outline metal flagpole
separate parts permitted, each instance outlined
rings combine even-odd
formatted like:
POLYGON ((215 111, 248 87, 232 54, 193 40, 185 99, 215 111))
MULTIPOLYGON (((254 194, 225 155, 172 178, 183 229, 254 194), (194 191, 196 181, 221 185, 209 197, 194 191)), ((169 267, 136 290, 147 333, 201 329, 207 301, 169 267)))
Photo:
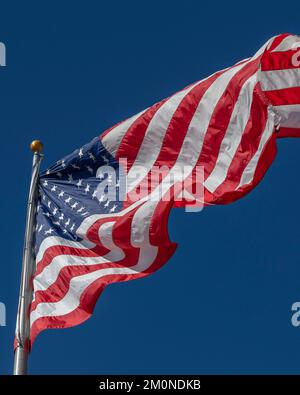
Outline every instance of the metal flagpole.
POLYGON ((35 260, 33 249, 34 247, 33 243, 34 241, 33 236, 35 225, 36 210, 38 193, 38 183, 39 169, 43 154, 42 156, 43 144, 38 140, 36 140, 31 143, 30 147, 33 152, 33 158, 32 173, 28 199, 27 214, 24 245, 20 291, 16 325, 16 343, 13 374, 16 375, 23 375, 27 374, 27 367, 30 325, 29 320, 29 309, 32 298, 31 276, 35 260))

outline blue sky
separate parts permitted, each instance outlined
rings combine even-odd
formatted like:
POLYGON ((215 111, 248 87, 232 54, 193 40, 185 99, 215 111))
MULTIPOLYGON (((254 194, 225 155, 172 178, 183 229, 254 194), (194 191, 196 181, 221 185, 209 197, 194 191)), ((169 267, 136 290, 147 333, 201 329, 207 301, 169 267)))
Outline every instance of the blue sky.
MULTIPOLYGON (((162 1, 86 2, 79 6, 73 2, 25 3, 21 5, 13 2, 1 5, 0 24, 0 40, 7 46, 7 67, 0 68, 1 184, 1 256, 0 299, 7 307, 7 327, 0 327, 0 374, 11 374, 14 355, 12 350, 19 285, 28 185, 32 157, 28 145, 33 138, 39 137, 45 145, 44 168, 86 142, 110 126, 189 84, 254 53, 270 36, 283 32, 300 33, 300 2, 292 0, 284 7, 282 2, 270 1, 246 3, 239 2, 162 1)), ((299 373, 300 359, 300 329, 291 325, 291 304, 300 300, 299 197, 300 139, 278 140, 278 155, 261 184, 250 194, 232 205, 212 207, 194 215, 179 209, 172 211, 169 228, 172 240, 179 243, 176 254, 160 271, 145 279, 108 286, 99 300, 92 318, 83 325, 71 329, 46 331, 37 338, 30 359, 30 372, 35 374, 134 373, 299 373)))

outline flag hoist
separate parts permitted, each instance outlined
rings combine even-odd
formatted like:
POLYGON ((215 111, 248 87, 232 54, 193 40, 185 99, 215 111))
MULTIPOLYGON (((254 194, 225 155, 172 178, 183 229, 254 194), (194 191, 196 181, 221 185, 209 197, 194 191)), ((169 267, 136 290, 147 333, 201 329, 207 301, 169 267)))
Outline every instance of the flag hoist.
POLYGON ((43 157, 43 145, 39 140, 35 140, 31 143, 30 147, 33 153, 33 159, 31 180, 28 199, 24 246, 20 290, 18 307, 16 325, 15 350, 14 365, 13 375, 23 375, 27 373, 27 365, 29 349, 29 337, 30 331, 29 310, 32 299, 32 286, 31 282, 33 271, 35 258, 34 253, 34 233, 36 218, 36 213, 38 193, 38 181, 40 164, 43 157))

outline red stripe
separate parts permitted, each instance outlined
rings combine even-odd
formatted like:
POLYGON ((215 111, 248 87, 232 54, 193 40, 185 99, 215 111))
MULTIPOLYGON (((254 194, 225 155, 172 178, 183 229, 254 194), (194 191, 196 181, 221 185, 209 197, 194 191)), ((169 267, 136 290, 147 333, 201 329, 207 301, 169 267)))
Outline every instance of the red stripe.
MULTIPOLYGON (((263 150, 258 161, 257 165, 252 184, 252 188, 258 184, 262 179, 272 163, 275 158, 277 151, 276 139, 276 135, 273 133, 265 145, 263 150)), ((243 187, 240 188, 243 189, 243 187)))
POLYGON ((218 102, 213 112, 209 126, 205 135, 202 149, 197 164, 204 167, 204 177, 206 180, 211 173, 215 166, 221 144, 229 124, 234 107, 238 99, 241 90, 244 84, 256 71, 260 60, 259 58, 246 65, 232 78, 222 96, 218 102))
POLYGON ((293 61, 293 57, 297 57, 298 60, 300 60, 300 48, 297 49, 289 50, 281 52, 265 52, 262 58, 261 65, 261 70, 264 71, 270 71, 277 70, 290 69, 299 68, 299 64, 298 67, 293 61), (295 55, 299 54, 299 56, 295 55))
POLYGON ((128 170, 131 166, 135 159, 148 127, 152 119, 158 110, 168 99, 168 98, 155 104, 139 117, 133 123, 126 132, 122 139, 118 149, 115 156, 117 160, 121 158, 126 158, 128 165, 128 170))
POLYGON ((287 105, 300 104, 300 87, 292 87, 290 88, 283 89, 268 91, 264 91, 265 96, 266 96, 270 103, 274 106, 287 105))
POLYGON ((286 33, 282 34, 281 34, 275 37, 273 41, 268 49, 270 51, 271 51, 277 48, 280 43, 287 37, 291 35, 292 34, 286 33))
POLYGON ((174 165, 177 159, 186 135, 188 128, 197 108, 199 103, 203 97, 203 96, 210 87, 224 72, 224 70, 213 75, 193 88, 182 100, 175 112, 168 126, 165 134, 160 152, 153 166, 161 166, 167 163, 170 168, 174 165))
POLYGON ((256 168, 256 171, 252 182, 248 184, 241 186, 238 190, 228 191, 223 197, 218 197, 212 194, 207 190, 205 190, 205 199, 206 205, 217 204, 226 204, 231 203, 246 195, 261 181, 268 169, 270 165, 273 161, 276 155, 276 138, 275 134, 272 134, 265 146, 265 148, 262 153, 256 168))
POLYGON ((42 259, 37 263, 37 268, 35 273, 35 277, 42 272, 46 266, 50 264, 56 256, 63 255, 70 255, 88 257, 94 257, 101 256, 110 251, 102 246, 97 246, 91 249, 82 249, 71 247, 60 245, 53 245, 55 246, 48 247, 45 252, 42 259))
POLYGON ((276 132, 276 136, 279 138, 292 137, 300 137, 300 128, 289 128, 281 127, 277 133, 276 132))
POLYGON ((235 190, 238 185, 239 185, 240 179, 244 170, 257 151, 261 138, 262 132, 265 128, 268 115, 267 107, 262 102, 258 85, 256 85, 253 92, 253 98, 251 106, 250 115, 239 145, 232 161, 229 167, 225 181, 214 191, 214 201, 220 203, 222 199, 226 199, 226 194, 235 190))
POLYGON ((181 190, 181 183, 177 183, 171 188, 170 193, 170 200, 168 201, 163 198, 159 201, 156 207, 152 216, 150 225, 149 230, 149 240, 152 245, 161 246, 168 246, 172 244, 175 245, 175 244, 171 242, 169 235, 168 228, 168 222, 171 209, 174 204, 174 196, 176 196, 176 193, 181 190))

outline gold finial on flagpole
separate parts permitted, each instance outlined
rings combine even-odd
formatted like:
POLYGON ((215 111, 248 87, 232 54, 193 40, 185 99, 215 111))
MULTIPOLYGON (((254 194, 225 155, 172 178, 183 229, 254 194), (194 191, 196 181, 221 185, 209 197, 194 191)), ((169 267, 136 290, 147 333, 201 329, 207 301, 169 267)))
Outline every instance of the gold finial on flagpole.
POLYGON ((39 140, 33 140, 30 145, 30 149, 34 152, 39 152, 40 154, 43 150, 43 145, 41 141, 39 140))

